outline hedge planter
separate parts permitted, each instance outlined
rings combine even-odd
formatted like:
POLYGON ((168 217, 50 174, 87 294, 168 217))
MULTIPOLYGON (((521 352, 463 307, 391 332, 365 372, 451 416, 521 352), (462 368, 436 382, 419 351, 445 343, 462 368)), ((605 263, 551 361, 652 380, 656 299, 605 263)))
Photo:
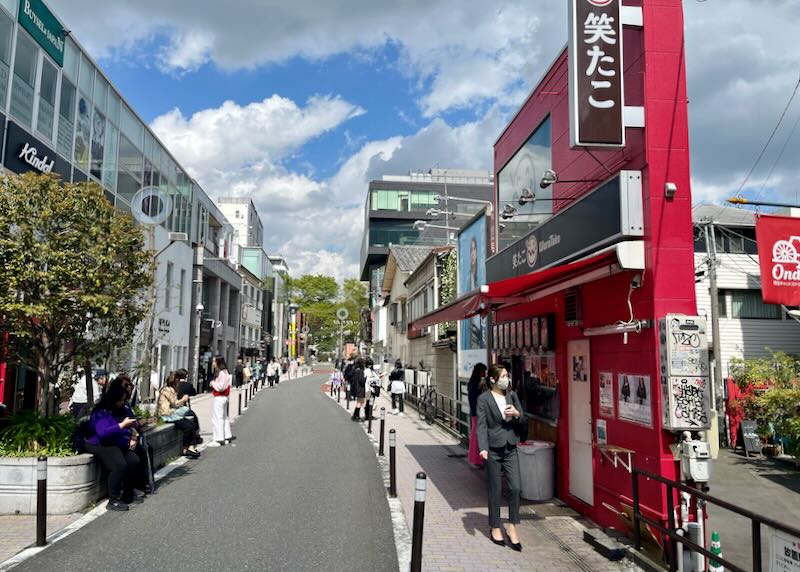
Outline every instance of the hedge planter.
MULTIPOLYGON (((92 454, 82 454, 69 457, 48 457, 48 514, 67 514, 81 511, 88 506, 107 496, 106 488, 107 472, 94 458, 92 454)), ((0 457, 0 514, 36 514, 36 457, 0 457)), ((154 469, 158 470, 170 460, 181 455, 181 434, 172 425, 166 424, 154 428, 145 432, 148 443, 153 449, 154 469)))
MULTIPOLYGON (((83 454, 70 457, 48 457, 48 494, 47 501, 49 514, 67 514, 77 512, 101 498, 105 495, 105 479, 102 478, 101 471, 92 454, 83 454)), ((36 514, 36 469, 37 461, 36 457, 0 457, 0 514, 36 514)))

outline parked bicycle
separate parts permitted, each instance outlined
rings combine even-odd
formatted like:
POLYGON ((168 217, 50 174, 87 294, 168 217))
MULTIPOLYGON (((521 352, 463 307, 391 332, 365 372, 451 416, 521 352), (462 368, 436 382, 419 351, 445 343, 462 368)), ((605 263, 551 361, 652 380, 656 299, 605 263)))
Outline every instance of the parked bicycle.
POLYGON ((418 411, 421 419, 426 421, 428 424, 432 424, 435 420, 438 414, 437 405, 437 392, 435 386, 429 386, 422 389, 418 402, 418 411))

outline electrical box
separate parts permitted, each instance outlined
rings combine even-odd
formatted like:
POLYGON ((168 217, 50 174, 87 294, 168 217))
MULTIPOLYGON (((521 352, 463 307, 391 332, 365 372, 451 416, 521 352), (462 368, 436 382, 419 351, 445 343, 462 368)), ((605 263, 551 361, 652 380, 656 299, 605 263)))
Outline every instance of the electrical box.
POLYGON ((705 317, 669 314, 659 320, 660 372, 662 399, 662 427, 670 431, 701 431, 711 428, 711 387, 709 375, 709 359, 705 317))
POLYGON ((705 483, 709 482, 711 475, 711 459, 709 443, 703 441, 691 440, 687 440, 682 443, 681 465, 685 479, 700 483, 705 483))

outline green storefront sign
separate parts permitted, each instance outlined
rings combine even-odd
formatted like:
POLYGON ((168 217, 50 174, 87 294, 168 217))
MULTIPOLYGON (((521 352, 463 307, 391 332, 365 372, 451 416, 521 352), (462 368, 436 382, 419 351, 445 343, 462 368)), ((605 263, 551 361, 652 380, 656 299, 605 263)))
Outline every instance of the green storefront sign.
POLYGON ((22 27, 31 34, 40 45, 56 62, 59 66, 63 66, 65 39, 64 29, 57 19, 41 0, 20 0, 19 21, 22 27))

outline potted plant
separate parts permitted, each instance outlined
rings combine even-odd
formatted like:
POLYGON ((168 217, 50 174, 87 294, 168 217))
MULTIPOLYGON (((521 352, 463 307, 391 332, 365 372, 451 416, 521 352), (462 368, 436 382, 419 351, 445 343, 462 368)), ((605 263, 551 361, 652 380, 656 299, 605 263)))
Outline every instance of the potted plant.
POLYGON ((75 424, 70 416, 43 416, 37 411, 24 411, 11 417, 7 425, 0 433, 0 514, 35 514, 37 482, 36 473, 38 456, 47 456, 48 514, 67 514, 81 510, 103 496, 100 468, 91 454, 77 454, 73 448, 72 440, 75 424))

